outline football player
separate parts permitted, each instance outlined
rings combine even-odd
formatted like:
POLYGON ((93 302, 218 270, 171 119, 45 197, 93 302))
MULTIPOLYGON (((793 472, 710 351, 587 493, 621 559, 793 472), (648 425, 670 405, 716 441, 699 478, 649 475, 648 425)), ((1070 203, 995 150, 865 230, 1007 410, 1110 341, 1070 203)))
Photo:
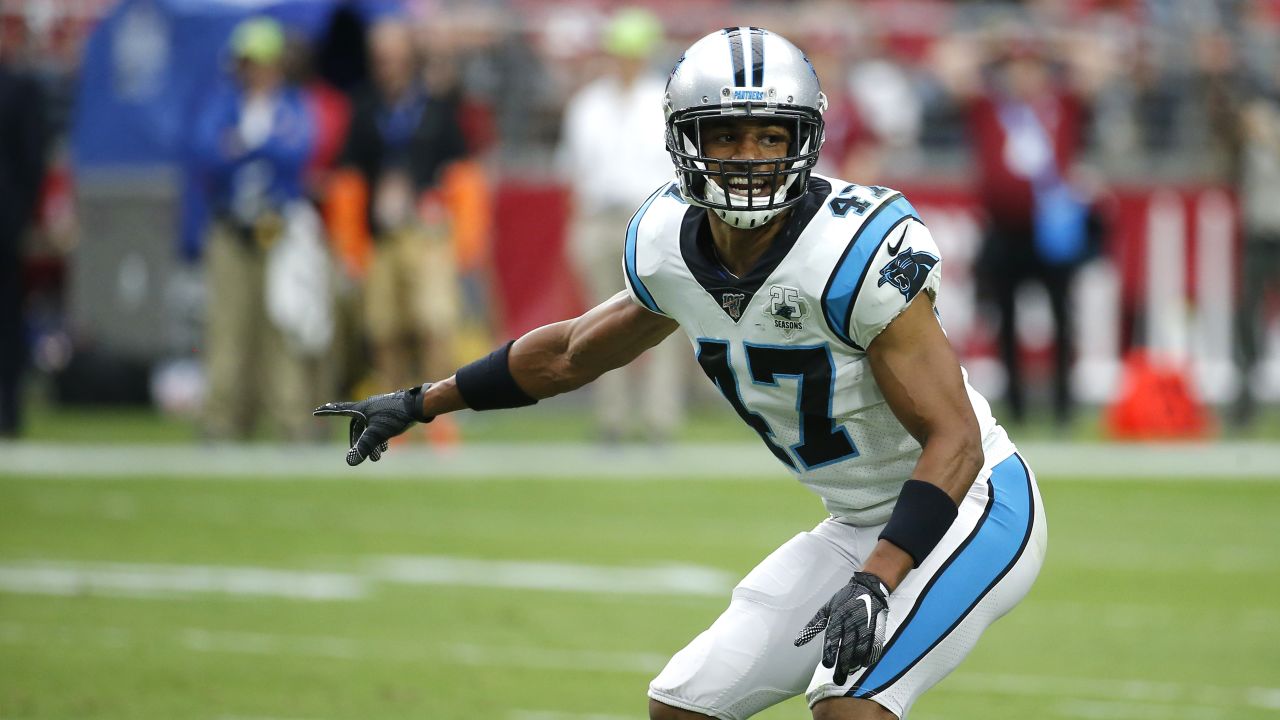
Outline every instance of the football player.
POLYGON ((577 318, 538 328, 443 380, 357 402, 326 404, 315 413, 351 417, 350 465, 381 457, 388 438, 445 412, 524 406, 583 385, 635 358, 679 328, 687 334, 702 369, 776 458, 823 501, 831 517, 785 543, 739 582, 723 615, 675 656, 649 686, 650 718, 743 718, 804 692, 816 718, 902 718, 921 694, 958 666, 989 624, 1022 600, 1040 569, 1046 545, 1045 519, 1034 477, 980 395, 970 387, 939 321, 941 254, 908 199, 888 188, 860 185, 811 173, 823 140, 824 97, 810 62, 796 46, 768 30, 740 26, 709 34, 687 50, 670 74, 666 95, 666 143, 677 177, 652 192, 625 228, 624 291, 577 318))

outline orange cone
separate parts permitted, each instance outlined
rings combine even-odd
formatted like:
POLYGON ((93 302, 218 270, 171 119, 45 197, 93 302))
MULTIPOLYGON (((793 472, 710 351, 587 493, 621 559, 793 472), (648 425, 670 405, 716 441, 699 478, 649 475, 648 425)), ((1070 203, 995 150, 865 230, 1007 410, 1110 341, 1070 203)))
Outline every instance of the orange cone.
POLYGON ((1107 409, 1106 428, 1111 438, 1123 440, 1181 440, 1202 439, 1208 436, 1212 428, 1208 413, 1195 392, 1185 367, 1174 364, 1154 362, 1145 352, 1133 351, 1127 358, 1120 392, 1115 402, 1107 409))

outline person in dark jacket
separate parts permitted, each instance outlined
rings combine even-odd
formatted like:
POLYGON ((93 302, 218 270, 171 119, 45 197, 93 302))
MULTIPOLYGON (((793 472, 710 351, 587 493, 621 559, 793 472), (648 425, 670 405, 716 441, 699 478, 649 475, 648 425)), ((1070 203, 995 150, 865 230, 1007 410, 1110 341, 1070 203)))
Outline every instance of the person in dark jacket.
POLYGON ((45 168, 46 128, 44 97, 34 80, 11 67, 0 58, 0 438, 17 437, 22 427, 21 398, 21 378, 27 357, 27 345, 23 332, 21 246, 23 237, 34 216, 45 168))
POLYGON ((374 367, 382 382, 394 385, 422 373, 439 371, 452 363, 450 346, 457 315, 457 278, 446 212, 436 190, 444 167, 466 154, 465 141, 454 106, 427 93, 411 28, 391 19, 374 24, 368 35, 372 88, 357 98, 341 163, 360 172, 369 191, 369 224, 374 246, 364 287, 364 327, 373 347, 374 367))
POLYGON ((1016 319, 1017 288, 1028 282, 1040 282, 1048 294, 1054 325, 1054 365, 1053 406, 1055 421, 1066 425, 1073 413, 1070 379, 1073 323, 1070 288, 1086 250, 1088 209, 1068 177, 1081 149, 1088 109, 1083 98, 1055 78, 1048 60, 1031 46, 1015 45, 996 63, 986 92, 970 99, 968 111, 969 128, 978 170, 978 194, 988 221, 981 265, 1000 311, 999 338, 1001 359, 1007 372, 1007 397, 1013 421, 1025 419, 1026 403, 1016 319))

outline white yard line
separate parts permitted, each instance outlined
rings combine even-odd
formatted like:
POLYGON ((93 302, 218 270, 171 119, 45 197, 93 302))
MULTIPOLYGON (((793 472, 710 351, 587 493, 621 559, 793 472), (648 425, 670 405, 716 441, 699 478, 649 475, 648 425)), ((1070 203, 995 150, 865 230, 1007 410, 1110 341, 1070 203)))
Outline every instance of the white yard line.
POLYGON ((1257 707, 1280 711, 1280 688, 1268 688, 1253 687, 1245 689, 1248 699, 1248 704, 1257 707))
POLYGON ((727 597, 737 578, 729 573, 711 568, 680 564, 646 567, 597 566, 565 563, 477 560, 442 556, 393 556, 374 560, 372 573, 382 580, 403 584, 484 587, 631 595, 683 595, 727 597))
MULTIPOLYGON (((344 464, 342 447, 258 445, 241 446, 125 445, 73 445, 0 441, 0 477, 58 477, 63 476, 213 478, 250 481, 289 478, 382 479, 434 481, 487 480, 517 477, 522 479, 635 481, 689 478, 712 480, 788 480, 788 472, 758 443, 721 443, 683 444, 655 450, 641 445, 614 449, 579 443, 549 444, 468 444, 441 453, 420 447, 395 448, 380 462, 349 468, 344 464)), ((1280 482, 1280 443, 1236 442, 1173 444, 1023 443, 1020 450, 1041 479, 1080 478, 1134 479, 1176 481, 1218 479, 1280 482)))
POLYGON ((643 567, 598 566, 558 562, 488 560, 442 556, 393 556, 368 558, 355 572, 282 570, 269 568, 121 563, 83 563, 46 560, 28 560, 0 563, 0 593, 51 595, 94 595, 174 599, 213 595, 274 597, 293 600, 320 601, 361 600, 381 584, 495 588, 610 595, 728 597, 736 579, 732 574, 714 568, 677 564, 643 567))
POLYGON ((78 563, 54 561, 21 561, 0 564, 0 592, 67 596, 89 594, 113 596, 165 598, 212 594, 240 596, 266 596, 302 600, 356 600, 368 594, 362 578, 339 573, 294 571, 249 567, 228 567, 118 563, 78 563))

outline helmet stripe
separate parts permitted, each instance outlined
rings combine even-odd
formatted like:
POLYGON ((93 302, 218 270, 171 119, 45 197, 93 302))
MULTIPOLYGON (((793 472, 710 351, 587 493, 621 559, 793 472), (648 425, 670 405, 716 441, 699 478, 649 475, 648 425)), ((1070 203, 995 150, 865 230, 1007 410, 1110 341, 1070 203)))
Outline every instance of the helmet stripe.
POLYGON ((734 72, 734 87, 741 87, 746 85, 744 57, 741 28, 726 28, 723 32, 727 33, 731 59, 734 72))
POLYGON ((752 85, 756 87, 763 87, 764 59, 764 31, 759 28, 748 28, 749 32, 751 56, 750 60, 752 85))
POLYGON ((739 38, 745 35, 749 42, 744 45, 739 39, 739 46, 743 55, 741 61, 745 71, 744 76, 741 82, 741 86, 754 85, 754 67, 751 61, 751 56, 752 51, 750 46, 754 44, 754 34, 750 32, 750 28, 738 28, 739 38))

